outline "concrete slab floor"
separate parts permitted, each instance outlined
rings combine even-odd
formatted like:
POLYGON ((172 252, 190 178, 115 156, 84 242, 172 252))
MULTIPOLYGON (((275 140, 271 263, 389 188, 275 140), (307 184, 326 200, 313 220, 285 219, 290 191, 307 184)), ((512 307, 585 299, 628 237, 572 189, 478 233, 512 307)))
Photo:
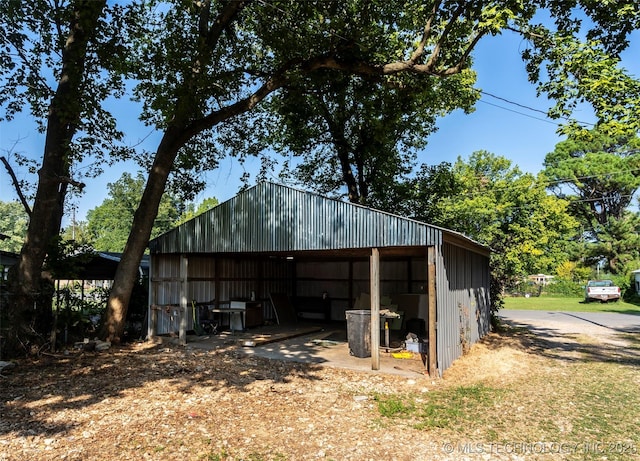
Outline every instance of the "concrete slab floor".
POLYGON ((243 332, 223 332, 217 335, 203 336, 188 336, 187 347, 212 350, 222 348, 232 348, 246 354, 276 360, 292 361, 353 370, 371 373, 385 373, 410 377, 414 379, 422 377, 429 378, 426 369, 426 356, 418 353, 402 354, 403 358, 394 357, 398 352, 402 352, 401 343, 398 339, 398 332, 390 343, 390 349, 380 346, 380 370, 372 370, 372 357, 359 358, 351 355, 344 325, 325 324, 327 325, 305 325, 287 329, 277 326, 253 328, 243 332))

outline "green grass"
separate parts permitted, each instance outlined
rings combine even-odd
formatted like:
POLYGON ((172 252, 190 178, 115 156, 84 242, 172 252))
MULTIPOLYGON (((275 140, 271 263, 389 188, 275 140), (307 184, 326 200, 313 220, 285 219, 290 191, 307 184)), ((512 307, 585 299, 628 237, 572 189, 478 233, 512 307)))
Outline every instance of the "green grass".
MULTIPOLYGON (((443 440, 450 441, 451 452, 460 452, 471 441, 470 449, 517 446, 532 447, 545 446, 551 450, 548 458, 537 458, 534 453, 530 459, 555 459, 599 461, 603 459, 622 461, 640 458, 640 433, 637 429, 640 418, 640 394, 638 386, 640 360, 634 350, 621 350, 625 360, 606 359, 611 350, 594 342, 590 347, 599 350, 599 354, 583 354, 569 353, 560 348, 547 356, 526 355, 521 357, 520 365, 526 372, 515 378, 468 385, 447 387, 420 395, 412 394, 393 394, 377 397, 378 409, 383 425, 406 424, 420 430, 441 434, 443 440), (554 454, 553 448, 566 447, 566 452, 554 454)), ((528 458, 529 453, 523 453, 522 459, 528 458)), ((518 332, 514 330, 514 338, 518 337, 518 332)))
POLYGON ((583 298, 559 297, 542 296, 529 298, 521 297, 504 297, 504 309, 521 310, 569 311, 578 312, 615 312, 627 314, 640 315, 640 306, 622 301, 605 303, 597 302, 593 302, 585 303, 583 298))
POLYGON ((459 430, 472 423, 478 421, 479 415, 482 415, 483 407, 497 398, 500 391, 482 384, 468 386, 461 386, 429 393, 426 399, 415 395, 379 395, 375 397, 380 415, 387 418, 411 419, 414 427, 420 429, 438 428, 440 429, 459 430))

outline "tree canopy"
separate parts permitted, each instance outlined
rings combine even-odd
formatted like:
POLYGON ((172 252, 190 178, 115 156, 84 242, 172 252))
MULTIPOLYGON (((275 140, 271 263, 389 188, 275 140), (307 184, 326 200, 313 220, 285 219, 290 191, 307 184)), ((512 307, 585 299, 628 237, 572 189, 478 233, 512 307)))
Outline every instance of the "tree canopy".
POLYGON ((9 202, 0 201, 0 232, 5 237, 0 240, 0 250, 9 252, 18 253, 21 247, 28 228, 28 215, 20 203, 15 201, 9 202))
POLYGON ((547 154, 544 164, 545 174, 550 179, 550 187, 558 196, 565 197, 571 201, 573 214, 580 218, 586 228, 593 231, 597 225, 605 225, 611 218, 620 219, 632 202, 635 193, 640 186, 640 137, 627 135, 610 136, 597 130, 592 130, 587 137, 583 135, 577 139, 573 137, 558 144, 553 152, 547 154))
POLYGON ((282 128, 268 133, 275 147, 285 155, 293 154, 293 177, 308 189, 324 194, 337 195, 346 188, 349 201, 383 209, 391 209, 397 205, 402 186, 413 169, 417 150, 425 146, 429 136, 435 129, 436 118, 459 108, 469 112, 480 94, 472 88, 476 75, 471 71, 466 70, 446 79, 435 78, 419 79, 408 76, 388 84, 374 79, 328 71, 315 76, 305 78, 274 96, 267 108, 279 115, 274 122, 282 128))
MULTIPOLYGON (((552 273, 558 265, 567 260, 567 242, 576 236, 578 222, 567 214, 568 202, 546 193, 547 182, 544 176, 537 177, 520 171, 509 159, 483 151, 472 153, 467 161, 459 158, 450 170, 455 182, 450 195, 438 197, 437 203, 437 214, 442 220, 441 224, 461 232, 491 248, 494 252, 492 257, 494 276, 501 279, 503 283, 512 284, 529 274, 538 273, 552 273)), ((442 177, 442 171, 434 170, 435 174, 442 177)))
MULTIPOLYGON (((524 54, 535 82, 545 64, 551 72, 564 72, 578 81, 578 91, 569 91, 571 100, 604 101, 603 92, 588 93, 587 89, 611 85, 606 78, 591 86, 567 61, 551 55, 564 38, 574 45, 584 36, 602 45, 605 56, 617 56, 638 18, 636 1, 607 2, 604 7, 590 0, 567 2, 560 0, 486 2, 329 0, 320 2, 181 0, 128 3, 125 9, 111 3, 82 0, 52 3, 41 0, 27 4, 13 0, 1 4, 2 46, 10 51, 2 56, 1 85, 7 98, 0 100, 9 116, 27 105, 45 121, 47 137, 29 232, 18 273, 26 294, 39 290, 32 281, 37 280, 48 245, 59 230, 68 185, 81 186, 71 175, 76 161, 94 150, 117 152, 109 141, 120 138, 112 119, 100 106, 108 95, 122 96, 122 76, 126 74, 135 83, 134 94, 142 106, 141 119, 163 133, 152 159, 144 159, 150 169, 110 297, 107 333, 111 339, 118 340, 139 261, 153 229, 163 195, 171 181, 178 181, 186 195, 195 193, 202 184, 188 172, 215 166, 222 155, 253 155, 264 149, 264 140, 253 136, 270 122, 253 109, 285 88, 295 88, 335 71, 352 75, 392 88, 402 84, 408 74, 425 87, 468 73, 474 48, 483 37, 511 28, 532 41, 524 54), (553 31, 534 22, 542 8, 549 12, 557 30, 553 31), (41 85, 51 80, 58 84, 55 89, 41 85), (575 19, 583 15, 592 23, 575 19)), ((560 80, 561 87, 540 87, 553 96, 560 95, 560 88, 572 89, 570 77, 560 80)), ((623 104, 612 113, 631 113, 635 99, 623 104)), ((444 103, 446 110, 467 105, 456 100, 444 103)), ((370 168, 388 164, 370 159, 370 168)), ((589 75, 598 76, 597 67, 590 67, 589 75)))
MULTIPOLYGON (((140 202, 145 181, 141 172, 135 177, 125 172, 118 180, 107 185, 109 192, 108 197, 98 206, 87 213, 87 230, 91 238, 92 244, 96 251, 122 252, 126 243, 135 211, 140 202)), ((170 230, 174 226, 180 215, 180 205, 178 199, 168 193, 163 195, 157 216, 155 220, 151 237, 152 238, 170 230)))

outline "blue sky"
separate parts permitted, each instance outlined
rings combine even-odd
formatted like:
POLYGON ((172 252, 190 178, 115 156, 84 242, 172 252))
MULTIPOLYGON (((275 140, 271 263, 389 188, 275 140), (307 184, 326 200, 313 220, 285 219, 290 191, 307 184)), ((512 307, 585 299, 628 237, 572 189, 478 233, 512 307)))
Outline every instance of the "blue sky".
MULTIPOLYGON (((475 112, 469 115, 457 111, 439 120, 437 132, 430 137, 428 145, 418 156, 418 163, 436 164, 444 161, 453 162, 460 156, 466 159, 473 151, 484 150, 506 157, 525 171, 535 173, 541 170, 545 156, 562 138, 556 134, 557 124, 548 120, 540 113, 484 95, 477 104, 475 112)), ((475 68, 478 74, 477 87, 488 93, 518 104, 545 112, 552 105, 546 98, 537 98, 535 87, 529 83, 519 54, 524 44, 515 34, 507 32, 503 35, 482 40, 475 53, 475 68)), ((257 160, 248 159, 243 167, 234 159, 225 159, 219 168, 206 174, 209 187, 197 197, 197 202, 211 196, 223 202, 236 194, 240 185, 239 179, 245 170, 253 174, 258 168, 257 160)), ((6 156, 9 151, 28 153, 38 158, 42 155, 44 136, 38 133, 28 117, 24 116, 9 124, 0 124, 0 155, 6 156)), ((86 193, 77 200, 76 220, 84 219, 87 211, 101 204, 107 196, 107 184, 118 179, 125 170, 135 175, 138 166, 130 164, 118 164, 110 168, 100 178, 89 181, 86 193)), ((120 102, 113 109, 125 117, 125 130, 128 144, 138 144, 142 139, 141 147, 154 152, 161 135, 136 121, 135 116, 137 110, 133 104, 120 102)), ((623 57, 623 65, 635 75, 640 76, 640 32, 636 31, 632 38, 632 46, 623 57)), ((3 167, 0 171, 0 200, 7 201, 17 198, 6 171, 3 167)), ((34 176, 14 165, 19 178, 35 180, 34 176)), ((575 117, 588 122, 594 121, 587 110, 575 117)), ((63 225, 69 225, 70 215, 65 218, 63 225)))

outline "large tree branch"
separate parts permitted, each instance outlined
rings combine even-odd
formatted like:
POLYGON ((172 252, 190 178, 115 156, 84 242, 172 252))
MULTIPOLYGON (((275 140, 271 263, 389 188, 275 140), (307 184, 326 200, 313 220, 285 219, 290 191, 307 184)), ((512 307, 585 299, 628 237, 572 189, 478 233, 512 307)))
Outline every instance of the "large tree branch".
POLYGON ((411 56, 410 59, 411 62, 415 62, 423 56, 426 44, 431 34, 432 25, 435 18, 440 7, 441 1, 436 1, 433 6, 431 13, 426 23, 421 40, 418 46, 411 56))
POLYGON ((448 37, 455 24, 464 11, 465 7, 465 2, 461 2, 449 20, 444 30, 436 44, 432 53, 426 65, 430 68, 434 68, 438 58, 440 54, 440 51, 444 42, 448 37))
POLYGON ((275 74, 254 92, 245 98, 221 109, 211 113, 204 117, 196 120, 189 124, 184 131, 182 136, 176 141, 182 145, 194 136, 230 118, 247 112, 252 109, 270 94, 285 85, 288 80, 285 72, 279 72, 275 74))
POLYGON ((29 217, 31 217, 32 211, 21 189, 15 173, 5 157, 1 155, 0 159, 4 165, 12 180, 14 187, 22 205, 29 217))
POLYGON ((334 56, 320 56, 305 63, 302 67, 303 71, 310 72, 320 69, 330 69, 348 72, 356 74, 376 76, 393 75, 405 72, 430 75, 442 77, 453 75, 459 72, 461 67, 461 62, 450 68, 439 70, 434 70, 429 64, 417 64, 411 61, 397 61, 380 65, 370 63, 363 61, 343 61, 339 60, 334 56))
POLYGON ((409 61, 399 61, 381 65, 377 65, 362 61, 342 61, 333 56, 320 56, 304 62, 297 62, 293 61, 286 64, 279 70, 275 72, 254 92, 245 98, 211 113, 188 124, 180 137, 174 141, 179 145, 183 145, 192 137, 230 118, 247 112, 252 109, 270 94, 287 84, 289 72, 297 67, 304 73, 310 73, 322 69, 333 69, 363 75, 380 76, 397 74, 407 72, 444 77, 459 73, 471 51, 482 35, 480 33, 471 43, 458 64, 447 69, 435 71, 425 64, 419 64, 409 61))
POLYGON ((251 0, 228 0, 214 21, 210 28, 206 38, 207 45, 210 49, 214 49, 215 45, 225 29, 229 27, 235 20, 238 14, 249 4, 251 0))

